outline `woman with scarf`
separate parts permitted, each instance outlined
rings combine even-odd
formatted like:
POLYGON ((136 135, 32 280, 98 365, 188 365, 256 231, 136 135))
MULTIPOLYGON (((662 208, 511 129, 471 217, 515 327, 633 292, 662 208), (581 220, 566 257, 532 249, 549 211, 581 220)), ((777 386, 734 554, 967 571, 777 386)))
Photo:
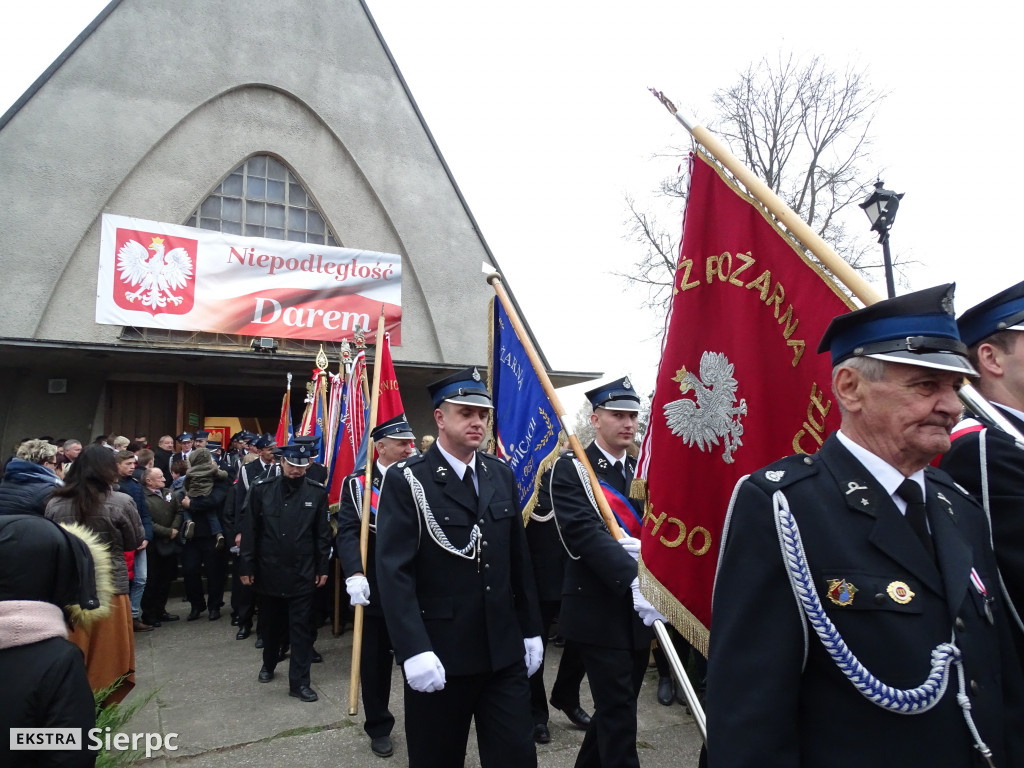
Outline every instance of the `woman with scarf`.
POLYGON ((25 765, 82 768, 93 765, 97 753, 85 748, 84 735, 95 726, 95 704, 80 650, 68 640, 68 626, 79 627, 97 619, 107 610, 111 590, 109 556, 96 535, 79 525, 64 528, 33 514, 0 515, 0 678, 4 683, 4 694, 0 699, 0 731, 5 733, 14 728, 81 728, 84 748, 77 751, 11 752, 8 738, 0 739, 0 765, 15 767, 25 765))

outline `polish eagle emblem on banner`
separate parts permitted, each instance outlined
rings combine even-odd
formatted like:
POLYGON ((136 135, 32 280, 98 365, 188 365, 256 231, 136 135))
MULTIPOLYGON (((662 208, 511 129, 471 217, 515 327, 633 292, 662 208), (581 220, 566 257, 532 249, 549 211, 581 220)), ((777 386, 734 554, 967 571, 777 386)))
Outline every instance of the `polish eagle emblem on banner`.
POLYGON ((190 243, 193 255, 196 249, 195 241, 185 240, 177 243, 178 239, 119 229, 115 279, 115 301, 121 308, 140 310, 155 315, 159 313, 184 314, 193 308, 195 273, 195 261, 188 248, 190 243), (143 245, 148 240, 149 246, 143 245))
POLYGON ((723 353, 704 351, 699 364, 699 377, 682 366, 671 380, 679 383, 680 392, 685 395, 692 390, 695 397, 684 397, 666 404, 663 409, 667 425, 674 435, 682 438, 688 447, 695 445, 703 452, 724 442, 722 460, 729 465, 735 461, 733 454, 742 444, 743 427, 741 418, 747 414, 746 399, 737 400, 738 383, 734 376, 734 367, 723 353))

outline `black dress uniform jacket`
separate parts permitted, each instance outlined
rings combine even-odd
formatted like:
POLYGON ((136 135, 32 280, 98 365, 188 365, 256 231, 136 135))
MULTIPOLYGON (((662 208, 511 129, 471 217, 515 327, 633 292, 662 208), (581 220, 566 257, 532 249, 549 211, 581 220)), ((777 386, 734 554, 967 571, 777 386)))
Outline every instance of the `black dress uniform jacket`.
MULTIPOLYGON (((638 574, 637 563, 610 534, 602 518, 590 503, 571 459, 571 453, 559 458, 552 469, 551 498, 560 532, 572 556, 566 563, 559 623, 560 633, 567 639, 589 644, 622 649, 648 648, 654 631, 645 626, 633 609, 631 584, 638 574)), ((585 451, 597 477, 628 496, 627 478, 610 464, 598 447, 592 443, 585 451)), ((633 478, 636 460, 627 456, 626 467, 628 478, 633 478)), ((640 501, 630 499, 635 507, 640 501)))
MULTIPOLYGON (((347 578, 355 573, 363 572, 368 581, 370 589, 369 605, 363 609, 369 614, 382 616, 376 573, 375 531, 376 521, 376 514, 371 510, 370 527, 367 552, 367 563, 364 571, 359 547, 361 530, 362 499, 365 494, 365 470, 348 475, 343 482, 339 508, 337 515, 338 529, 336 544, 336 549, 343 572, 347 578)), ((372 484, 380 491, 383 479, 383 475, 374 461, 372 475, 372 484)))
POLYGON ((327 491, 322 485, 303 477, 299 489, 290 495, 286 494, 286 477, 281 475, 259 481, 250 488, 242 520, 242 535, 239 566, 241 575, 255 576, 254 587, 258 593, 279 597, 290 597, 315 591, 315 577, 327 574, 332 535, 328 515, 327 491))
POLYGON ((473 496, 435 446, 425 453, 390 466, 381 496, 377 522, 376 555, 379 594, 399 664, 421 652, 434 651, 449 676, 492 672, 524 660, 523 638, 541 635, 541 626, 530 559, 512 471, 501 459, 477 452, 478 500, 473 496), (440 529, 456 549, 468 544, 473 526, 478 525, 482 533, 478 558, 464 559, 445 550, 431 538, 403 472, 407 469, 420 481, 440 529))
POLYGON ((827 614, 857 659, 882 682, 899 689, 915 688, 927 679, 932 649, 953 638, 962 652, 973 719, 999 766, 1022 766, 1022 684, 996 579, 995 565, 983 512, 943 471, 926 469, 926 503, 937 560, 932 560, 886 491, 833 434, 814 457, 791 456, 752 474, 738 492, 715 588, 707 692, 708 747, 710 768, 917 766, 958 768, 985 764, 976 750, 957 701, 958 681, 955 667, 951 668, 948 688, 934 708, 921 714, 898 714, 883 709, 862 696, 839 670, 812 629, 807 630, 784 568, 773 513, 772 494, 781 489, 798 524, 812 580, 827 614), (828 598, 829 580, 844 580, 856 590, 848 605, 837 605, 828 598), (914 595, 901 603, 890 594, 890 585, 901 581, 914 595), (993 599, 988 604, 970 580, 974 568, 993 599))
MULTIPOLYGON (((1024 617, 1024 449, 1018 448, 1011 437, 997 427, 985 430, 986 462, 990 517, 996 556, 1009 596, 1019 615, 1024 617)), ((944 455, 940 466, 971 493, 980 502, 982 498, 982 468, 980 462, 981 432, 974 432, 960 436, 953 441, 952 448, 944 455)), ((1024 422, 1015 415, 1000 408, 1005 417, 1024 435, 1024 422)), ((1019 642, 1022 665, 1024 665, 1024 642, 1019 642)))

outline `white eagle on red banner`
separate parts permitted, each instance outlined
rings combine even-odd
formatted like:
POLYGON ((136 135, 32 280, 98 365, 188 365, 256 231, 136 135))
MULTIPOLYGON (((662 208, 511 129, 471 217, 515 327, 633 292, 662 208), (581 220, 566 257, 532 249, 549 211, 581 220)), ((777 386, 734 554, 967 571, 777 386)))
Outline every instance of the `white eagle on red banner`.
POLYGON ((174 295, 173 291, 186 287, 188 278, 192 275, 193 267, 192 261, 185 248, 177 247, 166 253, 163 238, 154 237, 148 249, 136 240, 128 240, 118 252, 117 261, 121 280, 129 283, 132 288, 139 287, 135 292, 126 292, 125 297, 130 303, 141 300, 142 305, 155 309, 165 307, 168 301, 177 306, 183 302, 183 297, 174 295))
POLYGON ((704 351, 701 358, 699 377, 690 372, 683 365, 672 380, 679 383, 681 393, 685 394, 692 389, 696 399, 684 398, 665 404, 664 411, 667 425, 674 435, 682 437, 688 447, 696 444, 701 451, 719 444, 719 438, 724 439, 723 462, 734 463, 733 453, 742 445, 741 437, 744 431, 741 419, 747 412, 746 400, 742 399, 735 405, 738 384, 733 375, 734 367, 723 353, 704 351))

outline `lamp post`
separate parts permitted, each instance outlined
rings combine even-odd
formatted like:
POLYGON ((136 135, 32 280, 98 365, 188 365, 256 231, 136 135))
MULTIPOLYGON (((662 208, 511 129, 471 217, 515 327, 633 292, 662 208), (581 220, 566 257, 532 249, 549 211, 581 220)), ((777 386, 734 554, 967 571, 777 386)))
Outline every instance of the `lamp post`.
POLYGON ((866 213, 871 223, 871 230, 879 233, 879 242, 883 247, 883 253, 887 292, 889 298, 895 297, 895 290, 889 242, 889 233, 895 218, 903 193, 897 193, 883 188, 883 181, 877 180, 872 194, 860 206, 866 213))

